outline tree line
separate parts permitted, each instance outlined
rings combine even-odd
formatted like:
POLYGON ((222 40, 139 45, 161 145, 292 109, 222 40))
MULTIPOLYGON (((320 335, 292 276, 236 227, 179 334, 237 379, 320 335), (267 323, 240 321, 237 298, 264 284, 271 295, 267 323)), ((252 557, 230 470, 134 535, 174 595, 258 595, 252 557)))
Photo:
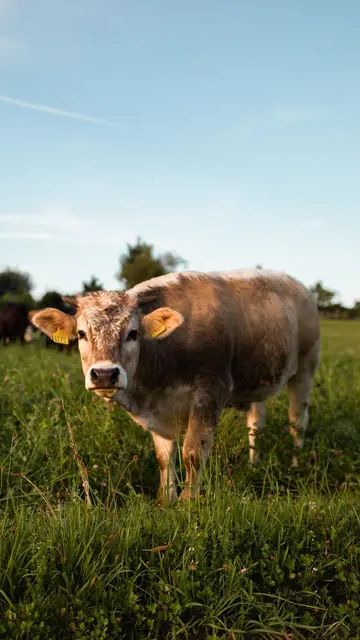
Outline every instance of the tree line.
MULTIPOLYGON (((152 245, 145 242, 138 238, 134 245, 128 244, 125 253, 120 256, 118 270, 115 275, 119 283, 119 289, 128 289, 145 280, 172 272, 181 266, 186 267, 186 261, 171 251, 163 254, 158 254, 152 245)), ((16 269, 8 268, 0 273, 0 306, 12 302, 16 302, 25 304, 32 308, 53 307, 66 310, 66 305, 61 294, 54 290, 47 291, 41 298, 35 299, 32 294, 34 284, 32 278, 29 274, 16 269)), ((76 292, 84 294, 104 289, 103 284, 95 275, 91 275, 88 280, 83 282, 81 290, 76 292)), ((72 297, 75 292, 69 292, 67 296, 72 297)))
MULTIPOLYGON (((157 254, 153 246, 139 239, 132 245, 128 244, 125 253, 120 256, 119 263, 119 268, 115 275, 119 283, 119 288, 128 289, 145 280, 174 271, 181 267, 186 267, 186 261, 171 251, 163 254, 157 254)), ((33 308, 41 308, 49 306, 64 309, 63 295, 56 291, 48 291, 39 299, 35 300, 32 295, 33 281, 29 274, 16 269, 7 268, 0 273, 0 306, 10 302, 22 302, 33 308)), ((338 301, 336 292, 325 287, 321 281, 318 281, 310 288, 316 299, 320 313, 326 317, 346 319, 360 318, 360 300, 356 300, 352 307, 346 307, 338 301)), ((82 283, 81 293, 85 294, 94 291, 103 290, 103 285, 95 275, 90 275, 89 280, 82 283)), ((70 292, 70 297, 75 292, 70 292)))

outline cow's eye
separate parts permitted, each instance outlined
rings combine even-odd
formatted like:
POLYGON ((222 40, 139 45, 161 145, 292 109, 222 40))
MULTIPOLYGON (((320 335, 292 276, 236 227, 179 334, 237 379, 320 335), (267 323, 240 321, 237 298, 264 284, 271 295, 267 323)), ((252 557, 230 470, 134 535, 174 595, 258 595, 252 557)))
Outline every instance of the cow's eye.
POLYGON ((78 330, 77 335, 79 340, 80 339, 86 338, 86 334, 85 331, 81 330, 78 330))
POLYGON ((135 329, 134 329, 130 331, 126 339, 126 341, 135 341, 138 337, 138 331, 135 329))

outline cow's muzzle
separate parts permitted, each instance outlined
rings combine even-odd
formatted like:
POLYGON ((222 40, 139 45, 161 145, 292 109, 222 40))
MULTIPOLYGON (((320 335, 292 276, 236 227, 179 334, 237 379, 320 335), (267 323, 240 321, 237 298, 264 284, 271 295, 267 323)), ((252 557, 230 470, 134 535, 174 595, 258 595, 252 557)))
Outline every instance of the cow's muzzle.
POLYGON ((117 365, 113 367, 108 367, 104 368, 96 367, 92 367, 90 370, 90 380, 93 386, 90 388, 97 389, 102 389, 117 388, 120 376, 120 369, 117 365))
POLYGON ((127 378, 127 373, 120 363, 113 362, 109 360, 100 361, 94 362, 85 375, 85 386, 87 390, 93 391, 98 395, 107 398, 112 397, 117 391, 126 389, 128 381, 127 378))

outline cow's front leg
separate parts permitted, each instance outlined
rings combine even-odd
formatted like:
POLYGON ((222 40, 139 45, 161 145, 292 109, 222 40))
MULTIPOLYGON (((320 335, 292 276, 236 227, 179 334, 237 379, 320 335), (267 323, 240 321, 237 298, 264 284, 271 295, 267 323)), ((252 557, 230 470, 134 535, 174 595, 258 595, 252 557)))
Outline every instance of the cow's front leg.
POLYGON ((190 412, 188 427, 183 446, 182 453, 186 471, 185 485, 180 495, 180 500, 189 499, 197 497, 199 493, 199 485, 201 472, 209 456, 213 441, 215 428, 222 408, 219 401, 218 394, 210 391, 202 390, 195 392, 190 412))
POLYGON ((247 413, 246 419, 247 423, 249 443, 249 461, 251 465, 255 464, 258 460, 258 453, 256 445, 256 441, 258 433, 262 430, 265 424, 265 404, 258 402, 256 403, 252 403, 250 408, 247 413))
POLYGON ((176 450, 174 439, 167 439, 154 432, 152 432, 156 456, 160 470, 160 485, 158 491, 158 500, 159 504, 165 504, 173 502, 177 499, 175 480, 174 459, 176 450))

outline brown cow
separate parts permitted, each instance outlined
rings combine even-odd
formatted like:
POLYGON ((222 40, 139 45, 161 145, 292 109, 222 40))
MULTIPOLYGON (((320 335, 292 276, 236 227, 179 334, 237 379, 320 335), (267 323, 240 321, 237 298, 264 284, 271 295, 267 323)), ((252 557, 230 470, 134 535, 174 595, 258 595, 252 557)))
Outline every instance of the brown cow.
POLYGON ((215 427, 222 409, 230 406, 248 410, 247 419, 250 447, 250 461, 255 462, 255 439, 257 430, 264 425, 264 400, 288 384, 290 428, 296 448, 302 446, 308 419, 309 400, 319 354, 319 320, 316 304, 310 292, 299 282, 284 274, 259 270, 243 270, 226 273, 208 273, 186 272, 153 278, 125 292, 96 292, 77 298, 77 312, 75 318, 49 307, 33 315, 32 322, 48 335, 70 339, 78 337, 86 387, 105 399, 122 405, 142 427, 151 431, 160 468, 160 499, 173 500, 177 498, 172 460, 178 428, 185 422, 187 427, 183 448, 183 458, 186 469, 186 480, 180 498, 188 498, 197 494, 200 472, 210 452, 215 427))
POLYGON ((28 318, 28 307, 22 303, 9 302, 0 308, 0 337, 5 345, 9 342, 15 342, 18 338, 23 346, 27 341, 26 330, 29 325, 28 318))

